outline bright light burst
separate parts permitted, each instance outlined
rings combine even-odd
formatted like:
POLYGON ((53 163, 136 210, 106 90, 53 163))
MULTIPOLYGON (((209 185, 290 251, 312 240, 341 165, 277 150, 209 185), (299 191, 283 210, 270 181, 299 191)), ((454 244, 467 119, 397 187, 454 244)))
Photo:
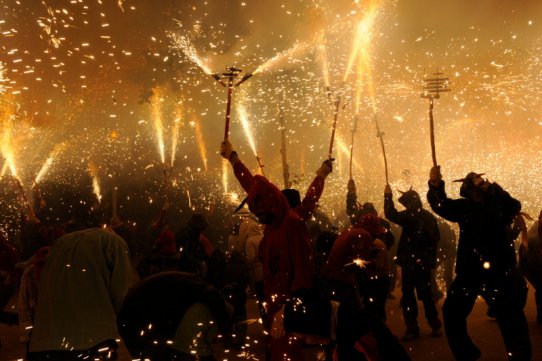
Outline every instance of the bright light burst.
POLYGON ((88 166, 88 170, 91 177, 92 182, 92 186, 93 192, 98 202, 101 203, 102 197, 101 189, 99 181, 98 173, 98 169, 97 165, 93 162, 89 162, 88 166))
POLYGON ((34 183, 36 184, 40 183, 40 182, 44 176, 48 171, 55 161, 66 148, 68 143, 67 142, 63 142, 56 145, 47 158, 38 172, 35 178, 34 183))
POLYGON ((162 117, 162 106, 163 102, 162 93, 161 89, 158 87, 153 88, 152 107, 152 116, 156 139, 160 157, 162 164, 165 164, 165 155, 164 132, 164 127, 162 117))

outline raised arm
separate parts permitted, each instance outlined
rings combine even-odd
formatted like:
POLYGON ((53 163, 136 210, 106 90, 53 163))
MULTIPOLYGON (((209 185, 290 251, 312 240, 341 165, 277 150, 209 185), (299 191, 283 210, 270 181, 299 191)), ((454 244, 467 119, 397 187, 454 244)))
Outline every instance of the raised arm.
POLYGON ((221 144, 220 151, 220 155, 225 159, 229 161, 233 168, 235 175, 243 189, 248 193, 253 180, 253 176, 246 166, 241 162, 237 153, 233 150, 233 146, 228 140, 224 140, 221 144))
POLYGON ((320 198, 323 192, 324 187, 325 179, 332 171, 332 160, 325 160, 316 172, 316 176, 313 181, 310 185, 300 205, 296 207, 294 211, 305 221, 310 217, 313 211, 318 204, 320 198))

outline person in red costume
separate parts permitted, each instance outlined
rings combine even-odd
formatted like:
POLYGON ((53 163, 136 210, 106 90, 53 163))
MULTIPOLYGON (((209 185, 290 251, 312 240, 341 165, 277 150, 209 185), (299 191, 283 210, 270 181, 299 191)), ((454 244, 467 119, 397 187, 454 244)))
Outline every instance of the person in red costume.
POLYGON ((272 361, 288 359, 295 360, 304 360, 301 341, 289 334, 285 333, 283 325, 283 307, 286 299, 298 289, 309 288, 313 284, 315 273, 314 263, 310 241, 307 228, 302 218, 290 208, 286 198, 276 186, 260 175, 253 175, 240 160, 231 143, 226 140, 221 145, 220 154, 232 164, 235 175, 241 185, 247 193, 247 203, 251 212, 258 218, 261 223, 266 225, 263 237, 259 246, 259 256, 263 266, 264 293, 266 309, 264 325, 270 335, 266 347, 267 359, 272 361))

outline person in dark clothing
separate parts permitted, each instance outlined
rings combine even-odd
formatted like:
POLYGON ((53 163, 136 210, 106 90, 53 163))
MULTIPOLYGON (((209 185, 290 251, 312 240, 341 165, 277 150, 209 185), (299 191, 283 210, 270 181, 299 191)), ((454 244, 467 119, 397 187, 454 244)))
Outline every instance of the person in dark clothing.
POLYGON ((145 256, 137 266, 137 271, 141 280, 155 273, 166 271, 177 271, 180 266, 180 252, 176 247, 175 235, 173 233, 166 225, 162 232, 155 241, 153 247, 145 256))
POLYGON ((201 232, 207 228, 207 222, 205 216, 200 213, 194 213, 183 227, 175 234, 176 246, 181 252, 181 257, 179 270, 186 272, 196 273, 205 277, 206 273, 208 257, 205 251, 205 249, 200 238, 201 232))
POLYGON ((482 178, 482 174, 471 172, 464 178, 459 180, 462 184, 460 190, 461 199, 450 199, 447 195, 439 166, 431 168, 427 197, 433 211, 445 219, 459 224, 460 232, 455 271, 456 275, 443 306, 444 327, 450 348, 456 359, 462 361, 478 360, 482 354, 468 335, 467 318, 473 309, 477 296, 482 296, 495 311, 496 319, 503 337, 509 360, 531 360, 532 353, 527 324, 523 309, 526 303, 527 289, 526 283, 517 268, 514 245, 508 234, 507 229, 521 209, 521 203, 498 185, 482 178))
MULTIPOLYGON (((356 225, 342 232, 334 242, 326 263, 321 272, 321 283, 333 299, 352 308, 362 308, 363 303, 361 298, 368 290, 359 290, 359 278, 384 277, 387 271, 380 261, 385 255, 385 247, 382 243, 382 248, 377 247, 375 243, 377 238, 383 235, 387 231, 381 225, 377 217, 371 214, 366 214, 359 219, 356 225)), ((386 286, 383 297, 385 302, 387 291, 386 286)), ((364 285, 368 288, 372 288, 365 282, 364 285)))
POLYGON ((222 278, 223 284, 222 290, 228 302, 233 306, 234 314, 234 328, 232 337, 226 337, 227 345, 239 349, 244 344, 247 333, 247 311, 246 307, 247 297, 246 291, 250 280, 249 272, 249 268, 245 260, 244 255, 236 250, 233 250, 223 270, 223 274, 222 278))
POLYGON ((437 263, 437 248, 439 237, 439 231, 436 219, 431 213, 423 208, 421 200, 417 192, 413 190, 402 192, 402 196, 398 200, 406 209, 399 212, 395 207, 393 200, 391 187, 387 183, 384 194, 384 211, 387 219, 402 227, 402 231, 398 246, 396 257, 396 262, 402 269, 402 300, 401 304, 406 325, 406 330, 403 340, 413 339, 419 337, 419 328, 417 320, 418 310, 416 296, 422 301, 426 318, 432 330, 433 336, 440 336, 442 326, 431 290, 431 273, 437 263))
POLYGON ((387 361, 406 361, 411 359, 398 340, 380 319, 361 309, 352 309, 334 301, 330 301, 319 289, 299 290, 286 302, 284 314, 284 326, 287 331, 304 340, 308 344, 336 344, 334 361, 370 361, 374 360, 387 361))
POLYGON ((392 232, 390 223, 385 219, 379 216, 377 211, 373 203, 367 202, 360 204, 357 200, 357 191, 355 183, 353 179, 349 179, 347 187, 346 206, 346 210, 352 225, 356 224, 362 215, 369 213, 375 215, 379 218, 381 225, 388 231, 383 236, 382 240, 389 251, 395 243, 395 238, 392 232))
POLYGON ((19 254, 16 248, 9 242, 5 238, 0 229, 0 323, 13 324, 18 324, 17 313, 9 311, 4 311, 4 309, 8 304, 16 292, 19 275, 19 271, 17 270, 16 265, 20 260, 19 254))
POLYGON ((441 218, 437 219, 440 237, 438 244, 437 259, 437 268, 433 269, 432 280, 432 289, 433 295, 437 300, 442 298, 449 289, 453 280, 453 270, 455 263, 457 248, 457 237, 454 230, 452 228, 449 223, 441 218), (443 284, 445 293, 442 291, 440 287, 440 280, 443 284))
POLYGON ((524 241, 523 238, 519 250, 519 261, 518 266, 520 271, 531 284, 533 286, 535 294, 535 302, 537 311, 536 320, 538 324, 542 324, 542 244, 541 240, 542 232, 542 211, 541 211, 537 220, 528 231, 524 241))
POLYGON ((156 360, 179 360, 184 361, 207 360, 215 360, 210 342, 220 333, 226 335, 230 333, 232 325, 231 312, 219 291, 199 276, 188 273, 171 271, 158 273, 149 277, 135 285, 127 295, 117 317, 117 324, 119 332, 128 350, 133 358, 156 360))

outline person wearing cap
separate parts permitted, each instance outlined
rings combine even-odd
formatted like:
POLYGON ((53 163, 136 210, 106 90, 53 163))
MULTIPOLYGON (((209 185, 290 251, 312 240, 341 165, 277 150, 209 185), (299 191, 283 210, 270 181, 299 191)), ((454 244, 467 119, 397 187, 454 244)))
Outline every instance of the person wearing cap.
POLYGON ((385 217, 390 221, 400 226, 402 230, 398 245, 395 262, 401 267, 402 279, 401 285, 402 295, 401 305, 406 326, 406 332, 402 339, 406 341, 419 337, 418 314, 418 307, 416 297, 423 303, 425 316, 432 331, 432 336, 441 336, 442 323, 439 318, 431 288, 431 273, 437 264, 437 247, 440 236, 436 218, 428 211, 424 209, 419 194, 411 189, 402 193, 398 200, 406 209, 399 211, 395 208, 391 187, 386 183, 384 194, 384 209, 385 217))
POLYGON ((331 300, 318 287, 308 290, 299 290, 285 303, 284 318, 284 326, 286 330, 308 344, 335 345, 333 360, 338 361, 407 361, 411 359, 396 337, 380 319, 362 309, 352 309, 338 302, 331 300))
POLYGON ((299 361, 304 360, 302 342, 284 331, 283 322, 283 306, 286 299, 295 291, 301 288, 309 288, 313 283, 315 272, 313 256, 308 231, 304 221, 289 206, 286 198, 277 187, 264 177, 259 175, 253 175, 241 161, 230 142, 226 140, 221 144, 220 154, 232 164, 234 173, 240 184, 247 193, 246 203, 251 211, 265 227, 263 238, 260 242, 258 254, 263 266, 264 295, 266 306, 266 315, 263 319, 265 328, 269 335, 266 342, 267 359, 273 361, 288 359, 299 361))
POLYGON ((481 352, 471 339, 467 329, 467 318, 471 312, 478 296, 482 296, 494 311, 504 342, 509 360, 531 360, 532 353, 527 323, 523 309, 526 303, 527 285, 517 268, 515 251, 513 242, 508 235, 508 228, 521 209, 521 204, 499 185, 482 178, 483 174, 471 172, 464 178, 456 181, 461 183, 460 192, 461 199, 452 199, 447 196, 439 165, 431 169, 428 183, 429 187, 427 197, 433 211, 446 220, 458 223, 460 230, 455 271, 456 275, 443 306, 444 327, 450 348, 456 359, 463 361, 476 360, 480 358, 481 352))
POLYGON ((308 221, 311 216, 316 209, 324 188, 324 183, 326 178, 332 171, 332 159, 326 159, 316 172, 316 175, 309 187, 302 201, 301 199, 299 190, 288 188, 281 191, 286 198, 291 209, 302 218, 304 222, 308 221))

